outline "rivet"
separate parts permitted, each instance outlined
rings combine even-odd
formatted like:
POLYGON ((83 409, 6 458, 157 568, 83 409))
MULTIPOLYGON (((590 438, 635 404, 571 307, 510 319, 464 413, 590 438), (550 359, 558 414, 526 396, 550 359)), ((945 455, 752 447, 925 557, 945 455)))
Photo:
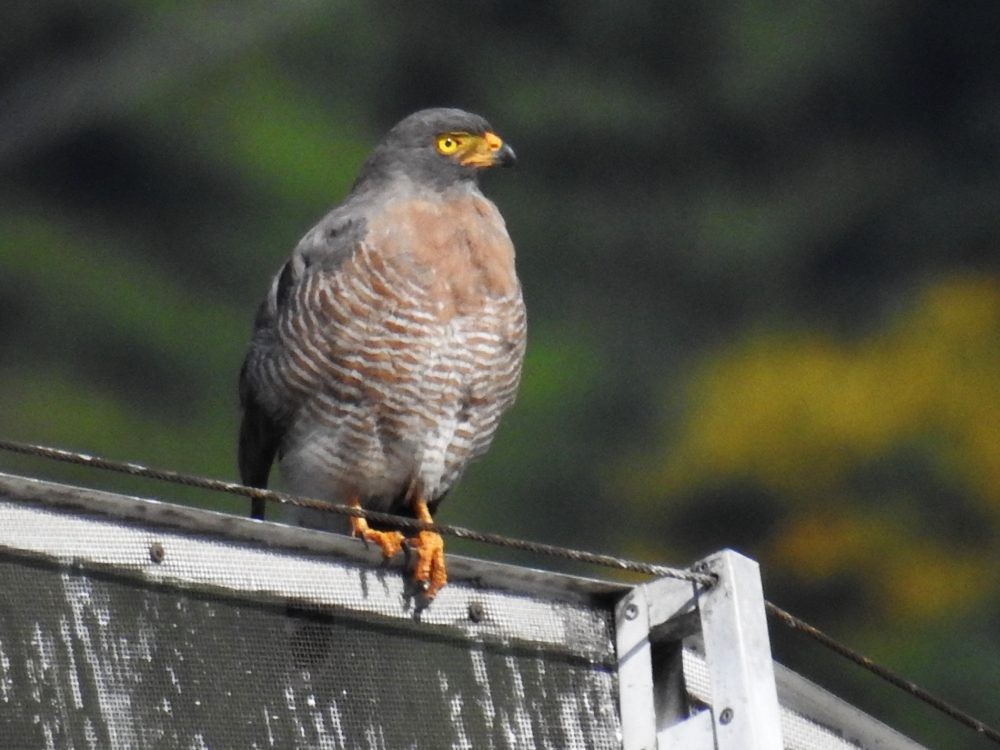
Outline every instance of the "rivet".
POLYGON ((485 617, 485 609, 482 603, 478 601, 471 601, 468 606, 468 616, 471 621, 477 623, 482 621, 485 617))
POLYGON ((734 712, 731 708, 727 707, 720 712, 719 719, 720 724, 725 725, 729 724, 734 717, 734 712))
POLYGON ((165 550, 161 543, 155 542, 149 547, 149 556, 152 562, 159 564, 165 559, 165 550))

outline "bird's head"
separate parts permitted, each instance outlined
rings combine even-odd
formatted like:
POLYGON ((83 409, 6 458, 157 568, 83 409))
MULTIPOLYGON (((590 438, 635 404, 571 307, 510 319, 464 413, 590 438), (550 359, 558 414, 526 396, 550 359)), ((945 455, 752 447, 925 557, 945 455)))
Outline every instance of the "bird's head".
POLYGON ((485 118, 459 109, 437 108, 418 111, 405 118, 392 128, 376 149, 362 173, 362 177, 370 173, 392 175, 401 173, 415 182, 443 187, 462 181, 474 180, 482 170, 496 166, 509 166, 515 163, 515 152, 493 130, 485 118))

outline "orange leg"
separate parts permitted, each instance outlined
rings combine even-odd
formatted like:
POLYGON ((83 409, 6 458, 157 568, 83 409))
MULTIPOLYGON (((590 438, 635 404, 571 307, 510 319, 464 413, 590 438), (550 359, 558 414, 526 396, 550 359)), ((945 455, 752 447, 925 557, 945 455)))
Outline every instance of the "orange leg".
MULTIPOLYGON (((358 516, 350 516, 352 535, 360 538, 367 542, 372 542, 378 545, 381 549, 385 558, 391 558, 401 550, 404 538, 403 534, 397 531, 381 531, 370 528, 366 519, 358 516)), ((362 507, 359 498, 351 498, 348 502, 349 507, 358 509, 362 507)))
MULTIPOLYGON (((409 546, 417 555, 413 578, 417 585, 422 588, 426 597, 431 600, 447 581, 444 553, 444 544, 441 535, 435 532, 422 530, 409 540, 409 546)), ((420 495, 416 495, 413 501, 413 509, 418 520, 432 523, 433 519, 425 501, 420 495)))

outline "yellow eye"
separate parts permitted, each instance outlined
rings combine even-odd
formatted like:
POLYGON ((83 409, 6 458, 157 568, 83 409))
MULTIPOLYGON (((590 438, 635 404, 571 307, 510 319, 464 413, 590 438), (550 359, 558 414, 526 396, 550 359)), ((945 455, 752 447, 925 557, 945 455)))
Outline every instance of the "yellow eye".
POLYGON ((436 147, 440 154, 449 155, 455 153, 461 145, 462 141, 462 137, 455 134, 445 134, 438 137, 436 143, 436 147))

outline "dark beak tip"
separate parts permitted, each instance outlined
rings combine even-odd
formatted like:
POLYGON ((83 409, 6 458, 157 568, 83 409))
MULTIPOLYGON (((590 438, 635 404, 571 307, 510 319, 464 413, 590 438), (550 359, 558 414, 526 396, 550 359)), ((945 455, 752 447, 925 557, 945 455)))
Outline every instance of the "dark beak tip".
POLYGON ((516 165, 517 158, 513 149, 505 143, 496 154, 496 162, 499 166, 508 167, 516 165))

